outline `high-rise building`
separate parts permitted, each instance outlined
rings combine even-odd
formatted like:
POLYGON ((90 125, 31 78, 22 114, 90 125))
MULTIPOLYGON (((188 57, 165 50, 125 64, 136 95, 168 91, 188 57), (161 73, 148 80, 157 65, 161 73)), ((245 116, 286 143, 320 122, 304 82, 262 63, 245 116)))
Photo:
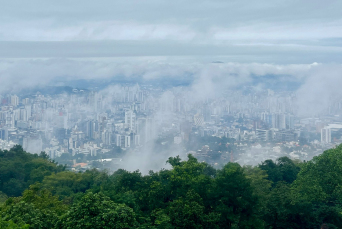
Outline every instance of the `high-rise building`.
POLYGON ((203 115, 199 114, 195 114, 197 115, 194 115, 194 124, 197 126, 202 126, 204 123, 204 119, 203 115))
POLYGON ((4 128, 0 129, 0 139, 8 141, 8 129, 7 128, 4 128))
POLYGON ((111 145, 111 139, 112 135, 111 132, 110 132, 106 130, 103 132, 102 133, 102 137, 101 135, 102 142, 106 145, 111 145))
POLYGON ((294 129, 294 124, 295 120, 293 115, 289 114, 287 115, 286 116, 286 129, 294 129))
POLYGON ((30 103, 30 99, 29 98, 25 98, 22 100, 22 104, 26 105, 30 103))
POLYGON ((128 136, 124 136, 124 140, 125 144, 124 146, 125 148, 129 148, 131 145, 131 140, 130 142, 131 136, 127 135, 128 136))
POLYGON ((329 128, 325 128, 321 129, 321 142, 324 143, 330 143, 331 141, 331 129, 329 128))
POLYGON ((11 96, 10 97, 10 104, 13 106, 18 106, 19 102, 19 97, 15 95, 11 96))
POLYGON ((260 129, 256 129, 256 138, 260 141, 269 141, 273 139, 273 134, 271 130, 260 129))
POLYGON ((131 136, 127 135, 123 135, 117 134, 116 137, 116 145, 122 148, 127 148, 131 147, 131 136))
POLYGON ((286 118, 285 114, 277 114, 278 118, 278 127, 276 128, 281 129, 286 129, 286 118))
POLYGON ((139 102, 143 102, 144 100, 144 93, 141 91, 139 91, 138 94, 138 100, 139 102))
POLYGON ((278 142, 285 142, 296 141, 298 136, 297 135, 294 131, 290 130, 279 130, 274 133, 274 139, 278 142))
POLYGON ((97 135, 96 136, 97 131, 98 133, 99 127, 98 121, 89 120, 88 122, 87 120, 86 127, 86 136, 90 138, 91 139, 95 139, 97 135))
POLYGON ((121 146, 121 136, 122 135, 118 134, 116 136, 116 146, 122 147, 121 146))
POLYGON ((20 111, 20 118, 19 119, 23 121, 27 121, 28 119, 27 110, 25 108, 21 108, 20 111))
POLYGON ((135 132, 136 130, 136 113, 132 110, 126 110, 125 113, 125 123, 129 128, 131 132, 135 132))

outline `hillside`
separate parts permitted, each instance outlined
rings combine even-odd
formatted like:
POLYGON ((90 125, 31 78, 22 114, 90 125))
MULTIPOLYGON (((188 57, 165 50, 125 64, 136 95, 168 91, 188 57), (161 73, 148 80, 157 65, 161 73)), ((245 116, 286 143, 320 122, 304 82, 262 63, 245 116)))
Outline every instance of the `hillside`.
POLYGON ((0 228, 7 228, 317 228, 325 222, 332 228, 342 228, 341 202, 342 198, 342 144, 336 148, 328 150, 319 156, 308 162, 293 161, 286 157, 280 158, 276 161, 267 160, 255 167, 249 166, 242 167, 236 163, 228 163, 222 169, 216 170, 206 163, 199 162, 189 154, 187 161, 182 161, 177 157, 168 159, 173 168, 169 170, 152 171, 147 175, 143 175, 138 171, 131 172, 123 170, 119 170, 112 174, 95 170, 78 173, 67 171, 63 167, 49 160, 43 152, 40 156, 27 153, 20 146, 16 146, 9 151, 0 151, 0 195, 1 209, 0 228))

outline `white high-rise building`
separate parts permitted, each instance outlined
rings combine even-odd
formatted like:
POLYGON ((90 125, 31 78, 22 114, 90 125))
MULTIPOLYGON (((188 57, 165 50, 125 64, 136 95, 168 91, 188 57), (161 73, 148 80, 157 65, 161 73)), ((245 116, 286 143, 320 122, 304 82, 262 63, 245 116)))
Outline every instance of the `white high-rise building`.
POLYGON ((125 124, 128 125, 128 126, 132 132, 135 132, 136 122, 136 114, 135 112, 131 110, 127 110, 126 112, 125 110, 125 124))
POLYGON ((277 114, 278 118, 278 128, 281 129, 286 129, 286 118, 285 114, 277 114))
POLYGON ((195 114, 197 115, 194 115, 194 124, 197 126, 202 126, 204 123, 204 119, 203 115, 199 114, 195 114))
POLYGON ((27 110, 25 108, 21 108, 20 111, 20 120, 25 121, 29 120, 28 119, 27 110))
POLYGON ((131 139, 129 138, 132 138, 128 135, 121 135, 117 134, 116 137, 116 145, 122 148, 127 148, 131 147, 131 139))
POLYGON ((295 120, 293 115, 289 114, 287 114, 286 117, 286 129, 294 129, 294 124, 295 120))
POLYGON ((19 97, 15 95, 11 96, 10 97, 10 102, 12 106, 18 106, 19 102, 19 97))
POLYGON ((128 135, 123 137, 126 137, 124 138, 125 140, 125 146, 124 144, 125 148, 126 148, 130 147, 131 143, 130 142, 130 136, 128 135))
POLYGON ((28 98, 24 98, 22 101, 23 104, 26 105, 30 103, 30 99, 28 98))
POLYGON ((331 129, 329 128, 323 128, 321 131, 321 142, 324 143, 330 143, 331 141, 331 129))
POLYGON ((260 129, 256 129, 256 138, 261 141, 269 141, 273 139, 273 134, 271 130, 260 129))
POLYGON ((116 145, 120 147, 121 147, 121 136, 122 135, 118 134, 116 136, 116 145))
POLYGON ((102 134, 101 138, 103 143, 107 145, 111 145, 111 140, 112 136, 111 132, 108 131, 108 130, 104 130, 106 131, 102 132, 102 134))

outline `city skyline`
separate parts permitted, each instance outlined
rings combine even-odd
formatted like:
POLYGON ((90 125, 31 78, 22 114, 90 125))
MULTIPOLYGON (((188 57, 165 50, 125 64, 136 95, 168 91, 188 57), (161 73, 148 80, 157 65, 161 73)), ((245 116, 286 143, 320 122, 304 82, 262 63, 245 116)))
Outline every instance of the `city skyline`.
POLYGON ((101 90, 67 88, 70 90, 51 93, 33 92, 29 95, 19 97, 13 94, 1 95, 0 117, 2 148, 7 149, 19 143, 26 151, 39 154, 43 150, 52 159, 75 166, 81 163, 90 167, 104 165, 114 159, 111 169, 124 168, 131 170, 139 169, 145 172, 165 166, 164 162, 171 156, 192 154, 214 166, 226 161, 234 161, 244 165, 257 164, 266 159, 275 159, 283 155, 288 156, 293 159, 308 160, 317 155, 326 149, 342 142, 342 99, 331 100, 324 110, 305 116, 300 111, 299 98, 295 91, 285 91, 261 90, 252 86, 231 90, 223 90, 214 95, 194 98, 195 93, 186 86, 177 86, 165 88, 156 85, 132 84, 111 84, 101 90), (207 142, 211 136, 217 142, 207 142), (223 149, 220 144, 227 144, 223 149))

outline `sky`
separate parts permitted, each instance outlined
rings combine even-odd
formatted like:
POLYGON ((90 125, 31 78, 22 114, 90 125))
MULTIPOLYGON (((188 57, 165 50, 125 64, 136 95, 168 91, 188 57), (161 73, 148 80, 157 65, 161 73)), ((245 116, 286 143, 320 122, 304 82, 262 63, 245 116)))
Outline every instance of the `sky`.
POLYGON ((14 0, 6 2, 0 9, 0 58, 32 58, 107 57, 130 56, 195 56, 199 58, 210 56, 223 56, 222 59, 235 62, 267 62, 285 64, 308 63, 319 62, 326 63, 342 61, 342 18, 341 14, 342 2, 329 0, 324 1, 310 0, 296 1, 292 0, 256 1, 191 0, 185 1, 146 0, 142 1, 133 0, 121 1, 102 0, 96 1, 65 0, 55 1, 34 0, 30 1, 23 1, 14 0))
POLYGON ((142 1, 132 0, 119 1, 105 0, 92 1, 68 0, 51 1, 41 0, 22 1, 12 0, 0 6, 0 93, 17 91, 29 87, 49 85, 59 85, 64 81, 66 86, 71 80, 106 80, 116 77, 147 80, 160 79, 184 79, 191 76, 191 85, 189 90, 203 92, 208 95, 216 92, 218 88, 227 89, 253 82, 259 81, 258 87, 266 89, 270 74, 273 81, 280 85, 286 83, 297 84, 296 90, 306 111, 316 111, 321 104, 325 104, 333 96, 342 96, 338 85, 342 85, 342 1, 292 0, 227 1, 219 0, 190 0, 184 1, 146 0, 142 1))

